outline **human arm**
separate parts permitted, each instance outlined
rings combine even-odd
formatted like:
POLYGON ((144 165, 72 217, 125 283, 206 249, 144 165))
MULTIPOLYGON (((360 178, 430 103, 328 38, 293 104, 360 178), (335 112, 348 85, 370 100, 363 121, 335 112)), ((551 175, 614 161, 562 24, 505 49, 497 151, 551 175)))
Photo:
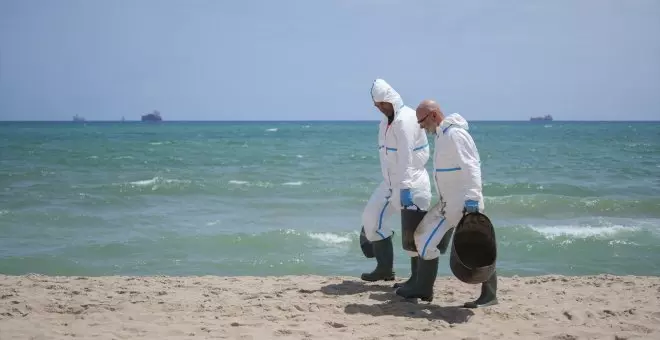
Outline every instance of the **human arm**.
POLYGON ((414 141, 415 131, 412 125, 404 121, 400 121, 393 126, 393 131, 397 144, 397 162, 396 166, 397 170, 397 174, 396 183, 400 189, 400 202, 403 208, 414 205, 412 198, 412 194, 410 190, 413 185, 413 173, 414 169, 412 165, 413 159, 412 154, 414 146, 414 141))
POLYGON ((397 158, 398 162, 396 165, 398 177, 396 179, 399 189, 408 189, 412 188, 413 176, 413 171, 414 169, 412 164, 413 160, 412 154, 414 146, 415 128, 412 124, 408 124, 404 121, 400 121, 395 124, 392 127, 395 138, 397 142, 397 158))
POLYGON ((466 131, 461 129, 453 129, 450 134, 450 138, 460 166, 462 170, 462 181, 464 193, 464 199, 467 205, 474 202, 478 203, 481 197, 482 185, 481 169, 480 158, 476 146, 466 131))

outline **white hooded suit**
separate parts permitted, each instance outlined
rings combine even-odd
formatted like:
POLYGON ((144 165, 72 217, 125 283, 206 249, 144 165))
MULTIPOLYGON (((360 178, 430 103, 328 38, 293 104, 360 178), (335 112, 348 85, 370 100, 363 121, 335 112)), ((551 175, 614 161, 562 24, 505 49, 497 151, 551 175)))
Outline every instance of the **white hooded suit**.
MULTIPOLYGON (((387 102, 392 104, 395 112, 392 123, 388 125, 388 118, 384 116, 379 125, 378 142, 378 149, 383 180, 372 194, 363 212, 362 221, 366 238, 372 242, 388 238, 393 234, 392 230, 384 226, 384 220, 402 208, 400 204, 400 189, 410 188, 414 203, 420 210, 428 210, 431 200, 430 178, 425 166, 430 156, 428 141, 425 132, 418 124, 415 111, 404 105, 400 96, 391 86, 381 79, 376 79, 372 85, 371 94, 374 102, 387 102)), ((417 256, 416 252, 411 252, 410 256, 417 256)))
POLYGON ((479 154, 476 145, 468 131, 468 123, 460 114, 455 113, 445 117, 436 132, 434 154, 434 184, 440 200, 425 216, 418 226, 415 232, 415 244, 420 256, 425 260, 429 260, 439 257, 440 253, 437 247, 445 233, 456 226, 463 216, 464 201, 469 200, 479 201, 479 211, 483 213, 484 207, 482 189, 481 167, 479 154))

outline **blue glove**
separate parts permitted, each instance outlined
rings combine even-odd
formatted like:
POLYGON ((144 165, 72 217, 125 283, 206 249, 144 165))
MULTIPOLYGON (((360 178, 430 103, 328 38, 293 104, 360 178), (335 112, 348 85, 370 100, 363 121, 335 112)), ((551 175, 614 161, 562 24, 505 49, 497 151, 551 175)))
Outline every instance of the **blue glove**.
POLYGON ((410 189, 401 189, 400 192, 400 203, 402 207, 406 207, 414 205, 412 198, 412 193, 411 195, 410 189))
POLYGON ((478 212, 479 206, 479 202, 474 200, 467 200, 464 202, 464 206, 466 213, 471 213, 478 212))

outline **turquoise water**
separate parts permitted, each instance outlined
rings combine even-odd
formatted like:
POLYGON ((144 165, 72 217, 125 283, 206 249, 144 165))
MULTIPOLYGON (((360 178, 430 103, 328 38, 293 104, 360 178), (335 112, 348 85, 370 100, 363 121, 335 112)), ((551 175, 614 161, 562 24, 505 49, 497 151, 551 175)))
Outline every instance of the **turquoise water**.
MULTIPOLYGON (((264 122, 258 123, 172 122, 160 123, 0 123, 0 274, 41 273, 55 275, 270 275, 295 274, 356 275, 373 268, 374 261, 362 257, 358 243, 361 210, 381 177, 376 150, 377 122, 264 122)), ((600 273, 660 275, 660 123, 474 122, 471 130, 482 155, 487 212, 496 226, 499 245, 499 270, 503 275, 574 274, 600 273)), ((399 233, 395 234, 396 273, 408 276, 408 261, 400 247, 399 233)), ((439 269, 440 275, 451 275, 446 255, 439 269)), ((398 214, 386 222, 398 231, 398 214)))

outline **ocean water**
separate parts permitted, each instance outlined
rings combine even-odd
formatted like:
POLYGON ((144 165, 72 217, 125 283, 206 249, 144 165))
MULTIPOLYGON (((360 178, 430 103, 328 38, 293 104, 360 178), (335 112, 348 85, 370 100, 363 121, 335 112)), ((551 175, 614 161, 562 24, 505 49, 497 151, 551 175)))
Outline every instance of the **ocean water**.
MULTIPOLYGON (((373 269, 375 262, 362 256, 358 242, 361 212, 371 192, 381 179, 376 147, 377 122, 253 122, 77 123, 0 123, 0 274, 40 273, 54 275, 272 275, 296 274, 355 275, 373 269)), ((496 226, 499 248, 498 271, 504 275, 535 275, 551 273, 574 275, 598 273, 660 275, 660 123, 634 122, 550 122, 473 122, 470 129, 482 155, 486 212, 496 226)), ((399 214, 385 222, 395 229, 395 271, 402 277, 409 275, 408 260, 400 246, 399 214)), ((439 275, 451 275, 446 254, 441 260, 439 275)))

